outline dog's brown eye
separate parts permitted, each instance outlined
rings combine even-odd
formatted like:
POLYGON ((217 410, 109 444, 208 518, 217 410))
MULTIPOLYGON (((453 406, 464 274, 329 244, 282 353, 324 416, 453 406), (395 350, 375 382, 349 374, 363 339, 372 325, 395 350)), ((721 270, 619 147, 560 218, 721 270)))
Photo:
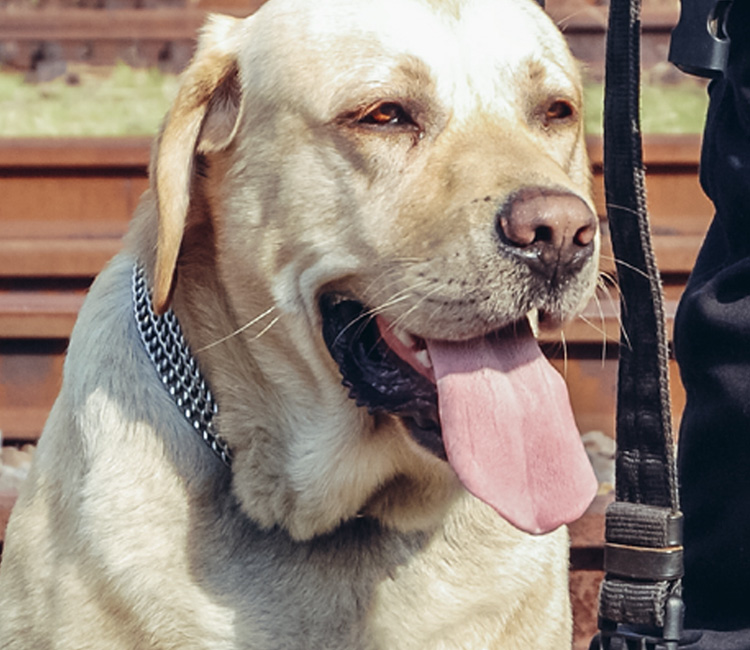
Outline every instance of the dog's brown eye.
POLYGON ((575 114, 575 110, 571 103, 566 100, 559 99, 550 103, 545 110, 544 119, 546 124, 571 119, 575 114))
POLYGON ((398 126, 413 125, 414 121, 402 105, 395 102, 382 102, 369 109, 367 113, 360 119, 360 123, 378 126, 398 126))

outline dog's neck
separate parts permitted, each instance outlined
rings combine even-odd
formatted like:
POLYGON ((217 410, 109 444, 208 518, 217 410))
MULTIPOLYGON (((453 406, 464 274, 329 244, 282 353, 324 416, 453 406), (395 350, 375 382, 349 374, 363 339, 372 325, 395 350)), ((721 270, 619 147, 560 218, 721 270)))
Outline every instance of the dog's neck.
POLYGON ((171 309, 159 317, 154 312, 144 271, 139 264, 134 264, 132 275, 133 306, 135 319, 142 343, 162 382, 176 404, 201 438, 226 466, 231 466, 232 454, 226 442, 214 432, 213 420, 219 408, 184 338, 179 322, 171 309))

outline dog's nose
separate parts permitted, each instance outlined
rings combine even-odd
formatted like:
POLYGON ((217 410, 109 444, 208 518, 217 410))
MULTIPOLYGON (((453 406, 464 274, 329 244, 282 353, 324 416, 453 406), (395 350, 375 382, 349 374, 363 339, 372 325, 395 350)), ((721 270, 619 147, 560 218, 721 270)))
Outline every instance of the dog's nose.
POLYGON ((548 279, 562 279, 580 269, 593 252, 598 223, 595 215, 584 201, 572 193, 538 188, 527 188, 514 194, 497 214, 497 231, 505 249, 520 258, 536 273, 548 279))

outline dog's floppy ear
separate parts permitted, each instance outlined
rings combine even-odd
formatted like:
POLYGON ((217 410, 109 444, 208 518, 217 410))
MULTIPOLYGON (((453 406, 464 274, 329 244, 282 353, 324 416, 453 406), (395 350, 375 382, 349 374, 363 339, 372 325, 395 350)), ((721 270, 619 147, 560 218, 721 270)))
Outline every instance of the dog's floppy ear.
POLYGON ((229 145, 237 127, 241 106, 241 95, 237 59, 240 20, 226 16, 215 15, 210 17, 200 36, 197 52, 192 62, 183 74, 179 90, 163 126, 151 174, 155 181, 158 209, 158 234, 153 293, 154 310, 161 315, 168 307, 173 287, 175 268, 189 206, 191 185, 196 154, 218 152, 229 145))

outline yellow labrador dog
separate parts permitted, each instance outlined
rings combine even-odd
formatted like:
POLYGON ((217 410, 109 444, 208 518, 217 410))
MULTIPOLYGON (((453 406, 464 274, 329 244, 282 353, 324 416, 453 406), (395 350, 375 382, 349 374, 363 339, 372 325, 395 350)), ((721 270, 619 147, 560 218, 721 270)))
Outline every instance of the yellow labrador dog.
POLYGON ((598 230, 590 196, 577 69, 552 21, 530 0, 272 0, 249 19, 211 18, 154 150, 151 188, 144 196, 123 249, 92 287, 72 337, 62 386, 8 530, 0 581, 0 646, 5 649, 403 649, 570 648, 566 523, 582 514, 597 487, 573 422, 564 384, 538 350, 526 315, 536 311, 541 328, 572 318, 591 296, 597 273, 598 230))

